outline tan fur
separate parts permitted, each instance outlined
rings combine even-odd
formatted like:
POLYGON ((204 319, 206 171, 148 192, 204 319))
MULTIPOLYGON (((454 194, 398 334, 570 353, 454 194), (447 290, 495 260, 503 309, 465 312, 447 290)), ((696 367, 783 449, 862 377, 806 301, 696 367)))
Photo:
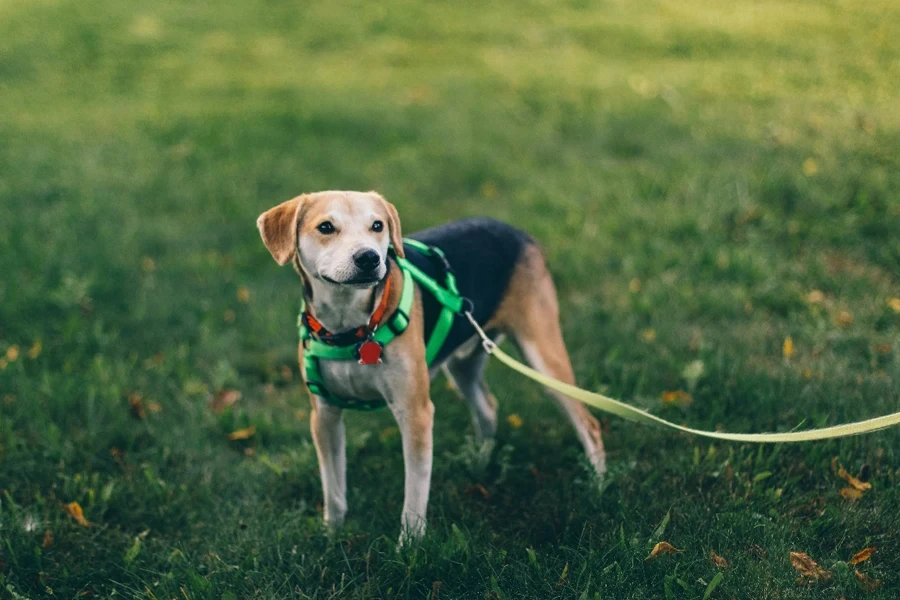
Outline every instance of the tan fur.
POLYGON ((282 266, 286 264, 291 260, 295 253, 297 234, 297 225, 299 209, 308 196, 300 195, 277 206, 261 214, 256 222, 264 243, 278 264, 282 266))
MULTIPOLYGON (((532 367, 565 383, 576 385, 574 374, 559 326, 559 311, 556 290, 542 254, 537 246, 529 246, 519 259, 501 304, 493 317, 485 326, 485 330, 501 330, 510 333, 532 367)), ((583 404, 563 395, 550 391, 563 413, 570 419, 599 475, 605 473, 605 455, 599 422, 583 404)))
MULTIPOLYGON (((291 261, 295 253, 298 237, 312 233, 328 209, 342 204, 347 205, 352 201, 338 192, 320 192, 311 194, 303 194, 285 202, 261 214, 256 223, 265 245, 279 265, 284 265, 291 261)), ((374 191, 368 193, 379 205, 381 216, 387 226, 386 234, 390 239, 398 256, 404 257, 401 226, 396 207, 374 191)), ((326 237, 322 243, 330 243, 326 237)))

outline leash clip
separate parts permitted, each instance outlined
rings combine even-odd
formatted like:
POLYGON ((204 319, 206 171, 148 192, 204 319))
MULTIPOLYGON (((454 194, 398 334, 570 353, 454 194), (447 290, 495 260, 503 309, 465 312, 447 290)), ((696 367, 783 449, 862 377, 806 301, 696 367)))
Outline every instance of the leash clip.
POLYGON ((489 338, 474 318, 470 311, 467 310, 463 313, 469 321, 481 339, 482 345, 486 353, 490 355, 497 347, 494 341, 489 338))

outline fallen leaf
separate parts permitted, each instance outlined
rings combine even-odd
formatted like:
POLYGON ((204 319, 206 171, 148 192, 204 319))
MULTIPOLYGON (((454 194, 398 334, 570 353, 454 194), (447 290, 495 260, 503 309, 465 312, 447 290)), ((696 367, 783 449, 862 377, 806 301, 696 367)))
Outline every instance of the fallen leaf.
POLYGON ((849 501, 854 502, 858 500, 863 496, 863 492, 859 490, 852 487, 844 487, 839 490, 840 495, 849 501))
POLYGON ((862 492, 869 490, 873 487, 870 483, 861 481, 847 472, 840 464, 837 475, 849 483, 854 488, 862 492))
POLYGON ((887 299, 887 304, 889 308, 896 312, 900 313, 900 297, 896 297, 887 299))
POLYGON ((807 176, 811 176, 815 175, 818 171, 818 165, 815 159, 810 157, 804 160, 802 164, 802 169, 803 173, 807 176))
POLYGON ((867 561, 876 550, 876 547, 869 547, 862 550, 857 553, 848 561, 851 566, 867 561))
POLYGON ((42 351, 42 343, 39 339, 33 343, 32 347, 28 351, 28 355, 31 360, 38 358, 42 351))
POLYGON ((691 394, 682 390, 678 390, 674 391, 664 391, 661 395, 661 399, 663 403, 668 405, 676 403, 682 406, 690 405, 693 401, 691 394))
POLYGON ((644 341, 648 342, 652 342, 656 340, 656 334, 655 330, 651 328, 652 329, 645 329, 640 332, 640 336, 644 341))
POLYGON ((828 581, 831 577, 831 572, 823 569, 809 557, 806 553, 800 552, 790 552, 790 561, 792 566, 802 575, 817 581, 828 581))
POLYGON ((637 278, 632 278, 629 283, 629 291, 632 293, 639 293, 642 287, 642 283, 641 280, 637 278))
POLYGON ((82 508, 77 501, 62 505, 68 515, 75 519, 77 523, 85 527, 91 527, 91 523, 84 517, 82 508))
POLYGON ((242 303, 248 303, 250 299, 250 294, 249 290, 245 287, 240 287, 237 291, 236 295, 236 299, 242 303))
POLYGON ((18 358, 20 353, 18 345, 12 345, 7 349, 6 356, 7 361, 11 363, 16 361, 18 358))
POLYGON ((52 546, 54 542, 52 531, 48 529, 45 532, 43 537, 42 546, 43 549, 46 549, 52 546))
POLYGON ((228 439, 233 441, 242 440, 248 439, 254 435, 256 431, 255 425, 248 426, 250 427, 237 430, 233 432, 228 435, 228 439))
POLYGON ((474 484, 467 487, 464 491, 467 495, 473 495, 476 493, 480 494, 484 499, 488 499, 490 495, 484 486, 480 484, 474 484))
POLYGON ((132 416, 138 419, 142 419, 146 418, 146 412, 144 408, 141 395, 137 393, 132 393, 128 399, 129 406, 132 416))
POLYGON ((792 338, 788 336, 784 339, 783 346, 783 356, 787 361, 793 356, 794 352, 794 346, 792 338))
POLYGON ((853 324, 854 320, 853 316, 850 312, 846 311, 841 311, 838 315, 836 319, 837 324, 842 327, 848 327, 853 324))
POLYGON ((149 358, 145 359, 143 364, 145 369, 151 369, 155 367, 159 367, 165 363, 165 355, 162 353, 158 353, 153 356, 149 358))
POLYGON ((883 582, 880 580, 874 579, 865 574, 862 573, 858 570, 854 570, 854 573, 864 591, 868 593, 872 593, 879 589, 883 582))
POLYGON ((509 425, 514 429, 518 429, 523 425, 523 421, 518 414, 513 413, 509 415, 506 419, 509 425))
POLYGON ((810 304, 818 304, 823 302, 825 298, 824 294, 819 290, 812 290, 806 297, 806 302, 810 304))
POLYGON ((679 553, 684 552, 684 550, 678 549, 673 546, 669 543, 665 541, 661 541, 654 546, 651 552, 644 560, 647 561, 653 560, 664 554, 679 553))
POLYGON ((713 551, 709 554, 715 566, 721 569, 727 569, 729 566, 727 560, 713 551))
POLYGON ((874 351, 878 354, 886 355, 891 353, 892 348, 891 344, 887 343, 882 343, 874 345, 874 351))
POLYGON ((231 406, 240 399, 242 395, 240 391, 229 389, 223 389, 216 393, 209 401, 209 407, 215 414, 221 414, 227 408, 231 406))

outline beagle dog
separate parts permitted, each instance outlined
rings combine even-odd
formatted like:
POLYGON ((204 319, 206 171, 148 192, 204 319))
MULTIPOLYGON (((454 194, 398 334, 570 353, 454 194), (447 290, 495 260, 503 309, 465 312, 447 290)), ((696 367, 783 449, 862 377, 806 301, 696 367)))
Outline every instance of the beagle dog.
MULTIPOLYGON (((426 270, 435 265, 402 242, 400 219, 394 206, 375 192, 326 191, 298 196, 265 212, 256 220, 263 242, 279 265, 291 263, 300 278, 307 314, 333 334, 365 329, 377 307, 390 316, 399 306, 404 278, 395 258, 404 258, 426 270)), ((405 467, 405 496, 401 520, 401 545, 424 535, 432 465, 432 433, 434 410, 429 391, 430 381, 442 368, 471 411, 476 437, 480 442, 494 437, 497 426, 497 401, 482 378, 488 356, 468 320, 457 314, 442 349, 429 367, 425 359, 425 345, 441 309, 430 292, 417 283, 407 328, 385 347, 379 364, 362 364, 354 360, 321 361, 320 374, 331 394, 368 400, 383 399, 395 417, 401 436, 405 467)), ((556 290, 539 247, 530 236, 510 226, 490 219, 464 219, 414 234, 410 238, 441 249, 455 274, 460 295, 470 300, 474 317, 495 342, 509 334, 531 367, 564 382, 574 384, 574 375, 559 326, 556 290)), ((332 532, 341 526, 347 510, 345 444, 342 409, 311 393, 311 431, 318 458, 324 496, 324 521, 332 532)), ((571 422, 597 475, 602 476, 607 468, 599 423, 581 403, 555 392, 549 393, 571 422)), ((297 350, 305 380, 304 343, 297 350)))

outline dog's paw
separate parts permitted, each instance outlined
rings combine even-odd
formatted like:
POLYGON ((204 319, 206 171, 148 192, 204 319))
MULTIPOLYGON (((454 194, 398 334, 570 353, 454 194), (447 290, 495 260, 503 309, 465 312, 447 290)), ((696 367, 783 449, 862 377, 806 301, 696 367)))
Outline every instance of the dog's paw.
POLYGON ((415 519, 411 519, 403 525, 397 546, 398 551, 416 546, 420 543, 425 534, 426 526, 425 519, 419 518, 415 519))

